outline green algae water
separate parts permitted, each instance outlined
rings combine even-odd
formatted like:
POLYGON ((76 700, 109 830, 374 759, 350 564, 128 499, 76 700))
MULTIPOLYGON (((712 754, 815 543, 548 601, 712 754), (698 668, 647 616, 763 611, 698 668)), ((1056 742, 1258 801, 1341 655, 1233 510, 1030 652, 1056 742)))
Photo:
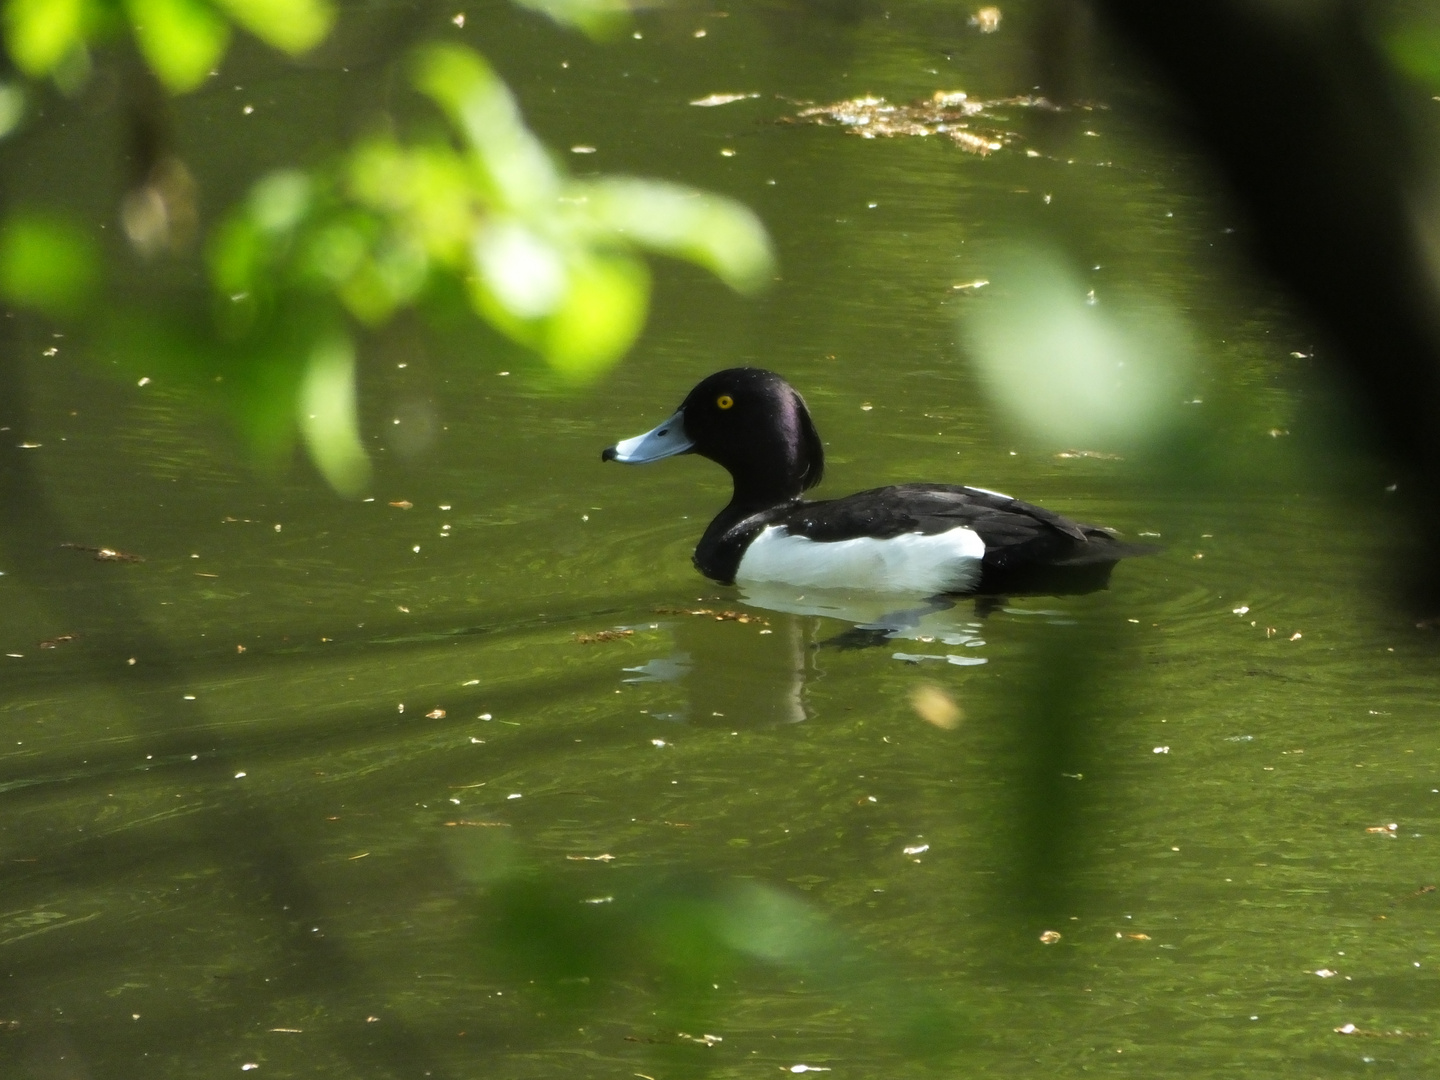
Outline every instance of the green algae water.
MULTIPOLYGON (((983 158, 939 137, 861 139, 840 129, 781 123, 806 105, 874 95, 899 103, 963 89, 978 101, 1028 93, 1018 36, 979 33, 959 8, 672 10, 641 17, 634 35, 597 47, 515 11, 357 4, 351 33, 307 69, 241 49, 207 88, 176 103, 177 144, 205 133, 214 155, 189 161, 208 209, 228 204, 263 170, 332 149, 390 100, 394 44, 424 29, 482 49, 510 80, 533 127, 576 168, 665 176, 737 197, 762 215, 779 250, 779 277, 759 300, 741 300, 693 269, 659 265, 651 325, 632 356, 589 389, 557 391, 531 359, 473 323, 399 323, 368 340, 361 355, 362 430, 377 467, 368 500, 341 500, 302 464, 274 475, 250 468, 231 433, 162 379, 121 381, 43 322, 6 318, 0 419, 7 509, 0 531, 0 1069, 4 1077, 754 1077, 828 1070, 834 1077, 1422 1075, 1435 1067, 1440 759, 1431 635, 1400 616, 1387 591, 1391 482, 1346 441, 1305 325, 1244 268, 1237 224, 1188 152, 1156 133, 1144 85, 1118 67, 1083 111, 998 110, 1008 145, 983 158), (663 419, 703 374, 743 363, 781 371, 807 398, 830 457, 820 498, 913 479, 986 486, 1161 545, 1161 553, 1119 565, 1107 592, 949 611, 950 635, 859 641, 846 620, 785 610, 698 577, 689 552, 729 492, 723 472, 695 457, 629 470, 600 464, 600 449, 663 419), (1045 235, 1060 238, 1098 304, 1138 283, 1182 312, 1196 358, 1175 380, 1172 435, 1122 446, 1058 444, 1017 428, 983 387, 962 330, 1001 279, 1008 244, 1045 235), (926 724, 912 703, 925 686, 955 703, 958 722, 926 724)), ((111 230, 122 162, 103 79, 33 138, 1 147, 9 199, 63 189, 111 230)))

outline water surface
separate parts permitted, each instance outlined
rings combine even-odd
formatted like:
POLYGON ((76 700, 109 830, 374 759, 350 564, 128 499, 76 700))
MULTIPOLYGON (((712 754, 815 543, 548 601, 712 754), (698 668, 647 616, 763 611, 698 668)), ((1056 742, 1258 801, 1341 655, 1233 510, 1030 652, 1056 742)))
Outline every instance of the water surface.
MULTIPOLYGON (((780 278, 760 301, 739 300, 696 271, 660 266, 652 324, 633 356, 590 391, 558 392, 530 360, 473 326, 396 325, 366 345, 363 425, 377 463, 372 502, 343 502, 300 464, 277 477, 253 471, 225 427, 164 383, 120 384, 37 322, 9 332, 7 420, 37 487, 5 524, 0 564, 0 799, 0 1062, 23 1077, 333 1076, 763 1076, 804 1063, 843 1076, 1250 1075, 1424 1070, 1432 1054, 1440 747, 1434 735, 1432 642, 1390 605, 1380 572, 1393 530, 1381 477, 1331 429, 1305 326, 1245 270, 1234 222, 1197 161, 1159 133, 1134 75, 1097 78, 1098 110, 1054 116, 1014 111, 1015 145, 984 160, 937 140, 873 140, 773 123, 803 100, 1026 92, 1019 35, 978 35, 960 10, 903 3, 841 19, 792 7, 647 16, 641 36, 599 48, 499 7, 457 29, 437 10, 374 4, 335 61, 297 72, 254 52, 177 109, 180 133, 226 130, 214 157, 192 162, 212 212, 265 168, 343 145, 351 112, 414 107, 388 88, 393 26, 460 36, 496 60, 547 143, 596 147, 572 166, 668 176, 740 197, 762 214, 780 249, 780 278), (856 647, 843 620, 764 609, 695 575, 688 553, 729 492, 723 472, 693 457, 633 470, 600 464, 599 449, 663 419, 701 375, 739 363, 781 370, 807 397, 830 456, 822 497, 904 479, 979 484, 1160 542, 1163 553, 1119 566, 1108 592, 952 612, 966 639, 856 647), (1059 446, 1020 433, 983 393, 956 329, 1009 242, 1041 235, 1068 251, 1096 292, 1143 286, 1185 313, 1201 359, 1183 386, 1187 426, 1171 441, 1125 448, 1059 446), (920 683, 942 687, 965 711, 954 731, 923 724, 909 703, 920 683), (687 964, 673 949, 718 927, 727 943, 687 964), (97 562, 64 542, 137 553, 145 562, 97 562), (708 110, 687 103, 717 91, 760 96, 708 110)), ((6 154, 11 199, 61 186, 112 221, 106 104, 55 103, 64 124, 6 154), (89 168, 75 168, 76 129, 95 132, 89 168)))

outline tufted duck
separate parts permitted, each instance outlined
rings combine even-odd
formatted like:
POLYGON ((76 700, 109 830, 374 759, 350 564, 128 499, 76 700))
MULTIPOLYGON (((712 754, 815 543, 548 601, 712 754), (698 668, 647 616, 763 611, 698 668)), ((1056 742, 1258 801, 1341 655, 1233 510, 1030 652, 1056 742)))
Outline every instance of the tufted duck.
POLYGON ((654 429, 603 450, 602 460, 638 464, 693 452, 717 462, 733 476, 734 497, 707 528, 693 556, 700 572, 723 584, 775 583, 816 589, 850 589, 930 595, 955 594, 1079 593, 1104 588, 1115 563, 1125 557, 1152 553, 1155 547, 1122 542, 1104 528, 1080 524, 1047 510, 982 488, 920 483, 876 488, 836 500, 805 502, 801 494, 820 481, 824 467, 823 446, 802 398, 782 377, 760 368, 733 368, 708 376, 689 393, 677 412, 654 429))

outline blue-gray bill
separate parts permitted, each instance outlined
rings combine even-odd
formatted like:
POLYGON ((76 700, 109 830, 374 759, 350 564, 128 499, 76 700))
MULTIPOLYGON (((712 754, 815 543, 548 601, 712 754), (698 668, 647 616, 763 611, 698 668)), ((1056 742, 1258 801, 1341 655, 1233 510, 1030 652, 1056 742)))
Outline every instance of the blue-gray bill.
POLYGON ((654 429, 638 436, 624 440, 602 451, 602 461, 616 461, 629 464, 647 463, 689 452, 695 444, 686 431, 682 412, 678 411, 654 429))

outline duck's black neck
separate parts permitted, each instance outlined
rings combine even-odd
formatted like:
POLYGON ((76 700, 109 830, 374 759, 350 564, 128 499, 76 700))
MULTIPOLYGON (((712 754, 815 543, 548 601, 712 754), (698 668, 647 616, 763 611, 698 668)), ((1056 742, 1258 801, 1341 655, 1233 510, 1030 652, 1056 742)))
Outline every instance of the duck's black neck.
POLYGON ((724 584, 732 584, 746 548, 755 535, 763 529, 774 514, 791 506, 802 498, 798 488, 791 494, 772 492, 762 494, 752 491, 742 492, 739 483, 730 502, 710 523, 695 550, 693 560, 696 567, 705 576, 724 584))
POLYGON ((733 487, 731 499, 719 517, 731 516, 736 520, 780 506, 790 504, 800 500, 806 485, 795 474, 801 470, 793 468, 784 473, 761 477, 747 476, 743 479, 732 474, 733 487))

